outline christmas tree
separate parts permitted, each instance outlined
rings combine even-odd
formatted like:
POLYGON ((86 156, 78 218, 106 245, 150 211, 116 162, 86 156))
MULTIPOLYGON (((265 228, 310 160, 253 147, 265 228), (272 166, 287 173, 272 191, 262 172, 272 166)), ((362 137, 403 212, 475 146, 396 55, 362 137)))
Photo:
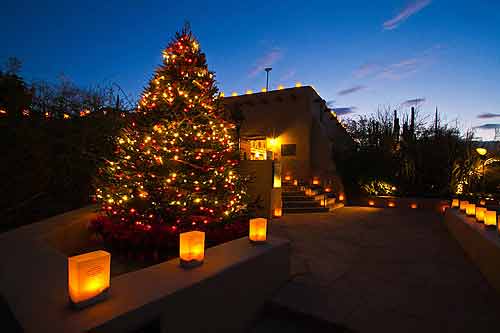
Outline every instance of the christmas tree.
POLYGON ((146 243, 148 247, 162 248, 180 232, 194 229, 203 230, 214 224, 223 225, 241 215, 245 208, 244 202, 245 192, 238 171, 237 143, 233 134, 235 126, 228 119, 215 83, 214 74, 208 70, 205 56, 189 28, 185 27, 163 51, 163 63, 155 72, 143 94, 136 113, 130 123, 116 140, 116 150, 114 155, 98 173, 96 198, 105 214, 93 226, 112 241, 121 240, 132 241, 134 245, 146 243))

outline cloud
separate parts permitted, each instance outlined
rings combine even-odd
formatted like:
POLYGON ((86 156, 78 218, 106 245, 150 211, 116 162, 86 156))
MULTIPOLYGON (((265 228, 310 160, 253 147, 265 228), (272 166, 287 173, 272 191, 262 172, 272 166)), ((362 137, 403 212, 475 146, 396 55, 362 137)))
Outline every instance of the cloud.
POLYGON ((273 48, 263 56, 257 60, 254 66, 250 71, 248 75, 250 77, 255 77, 258 73, 263 72, 266 67, 269 67, 281 58, 283 54, 282 50, 278 48, 273 48))
POLYGON ((482 113, 484 114, 480 114, 476 117, 482 119, 487 119, 500 117, 500 113, 482 113))
POLYGON ((356 112, 357 108, 353 106, 349 107, 347 107, 333 108, 332 111, 333 111, 338 115, 344 115, 351 114, 356 112))
POLYGON ((341 95, 346 95, 357 92, 366 88, 367 87, 360 85, 358 85, 353 87, 339 91, 337 94, 343 96, 341 95))
POLYGON ((414 0, 407 5, 404 9, 391 19, 384 22, 383 25, 384 30, 392 30, 396 28, 410 17, 423 9, 431 4, 431 0, 414 0))
POLYGON ((398 80, 415 73, 425 64, 425 58, 408 58, 410 59, 405 59, 387 66, 377 75, 380 78, 394 80, 398 80))
POLYGON ((410 99, 405 101, 400 105, 405 106, 415 106, 422 103, 426 101, 426 98, 417 98, 415 99, 410 99))
POLYGON ((379 70, 380 68, 381 67, 377 64, 373 63, 365 63, 358 68, 353 72, 353 76, 356 78, 363 78, 379 70))
POLYGON ((493 129, 500 128, 500 124, 485 124, 478 126, 474 127, 474 129, 493 129))
POLYGON ((353 72, 353 76, 355 79, 366 78, 370 79, 373 78, 393 80, 399 80, 417 72, 426 66, 428 66, 436 62, 440 52, 446 47, 441 44, 436 44, 415 54, 414 57, 402 59, 396 62, 387 64, 367 63, 364 64, 358 68, 353 72))

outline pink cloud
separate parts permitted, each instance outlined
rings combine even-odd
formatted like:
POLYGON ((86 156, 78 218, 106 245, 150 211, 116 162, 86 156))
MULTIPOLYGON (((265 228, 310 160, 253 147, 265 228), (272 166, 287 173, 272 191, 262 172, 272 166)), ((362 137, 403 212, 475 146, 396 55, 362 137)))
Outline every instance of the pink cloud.
POLYGON ((257 60, 254 66, 250 71, 248 75, 250 77, 255 77, 258 73, 264 71, 265 67, 269 67, 277 61, 282 57, 283 53, 280 49, 276 48, 274 48, 257 60))
POLYGON ((410 17, 423 9, 429 5, 433 0, 415 0, 410 3, 400 12, 393 18, 384 22, 383 25, 384 30, 392 30, 398 27, 402 23, 410 17))
POLYGON ((342 90, 337 93, 339 95, 346 95, 351 94, 357 92, 366 88, 366 87, 361 85, 357 85, 347 89, 342 90))
POLYGON ((364 64, 358 68, 353 72, 353 76, 356 78, 363 78, 379 70, 379 65, 372 63, 368 63, 364 64))

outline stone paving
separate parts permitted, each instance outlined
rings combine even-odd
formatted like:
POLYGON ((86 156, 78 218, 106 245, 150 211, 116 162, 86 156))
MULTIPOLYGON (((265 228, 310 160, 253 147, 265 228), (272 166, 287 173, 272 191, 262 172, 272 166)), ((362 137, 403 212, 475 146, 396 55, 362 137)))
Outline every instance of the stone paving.
POLYGON ((430 211, 347 207, 328 213, 288 215, 273 221, 269 228, 272 235, 289 239, 292 247, 291 261, 292 273, 291 282, 282 289, 273 300, 276 304, 338 324, 358 332, 498 332, 500 328, 500 296, 491 288, 478 270, 466 257, 459 245, 451 236, 442 222, 442 216, 430 211))

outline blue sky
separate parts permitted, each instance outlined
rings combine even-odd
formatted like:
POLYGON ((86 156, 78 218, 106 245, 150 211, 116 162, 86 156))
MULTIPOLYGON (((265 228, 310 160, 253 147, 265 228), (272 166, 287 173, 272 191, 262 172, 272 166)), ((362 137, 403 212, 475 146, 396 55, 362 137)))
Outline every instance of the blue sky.
MULTIPOLYGON (((468 1, 452 0, 333 1, 166 1, 16 1, 4 0, 2 4, 0 61, 14 55, 24 62, 22 73, 27 80, 55 80, 63 74, 81 86, 115 82, 134 97, 139 95, 161 57, 161 51, 185 20, 189 20, 207 56, 210 68, 216 72, 221 90, 228 94, 233 91, 241 93, 248 89, 259 90, 265 85, 264 66, 271 66, 271 88, 278 85, 293 86, 297 81, 314 86, 323 98, 338 108, 352 107, 354 115, 374 112, 379 105, 409 105, 408 100, 418 100, 423 113, 433 113, 436 105, 449 123, 458 120, 462 128, 500 123, 500 2, 484 0, 468 1)), ((478 130, 477 135, 487 139, 494 135, 491 130, 478 130)))

